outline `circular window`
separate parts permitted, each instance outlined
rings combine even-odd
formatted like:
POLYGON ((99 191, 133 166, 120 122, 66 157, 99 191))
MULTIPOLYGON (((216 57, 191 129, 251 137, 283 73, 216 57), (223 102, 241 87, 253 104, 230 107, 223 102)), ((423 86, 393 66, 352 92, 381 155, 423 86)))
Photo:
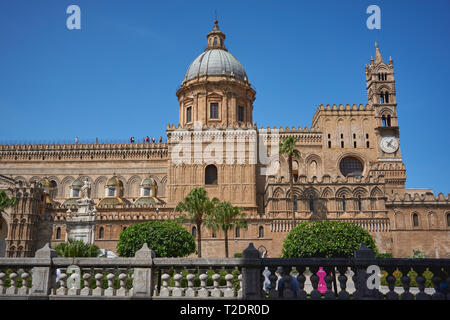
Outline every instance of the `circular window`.
POLYGON ((345 176, 352 175, 359 176, 361 175, 363 170, 363 166, 362 162, 358 159, 354 157, 346 157, 341 160, 340 165, 340 169, 341 173, 345 176))

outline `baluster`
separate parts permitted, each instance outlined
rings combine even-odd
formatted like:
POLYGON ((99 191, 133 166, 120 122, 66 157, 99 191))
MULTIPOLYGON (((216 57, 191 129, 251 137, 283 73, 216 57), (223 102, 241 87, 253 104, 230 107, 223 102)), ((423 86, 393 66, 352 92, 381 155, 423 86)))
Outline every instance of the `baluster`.
POLYGON ((107 296, 114 296, 115 294, 114 283, 115 275, 112 273, 108 273, 106 277, 108 285, 108 288, 104 291, 104 295, 107 296))
POLYGON ((208 291, 206 288, 208 276, 207 273, 204 273, 199 276, 201 284, 200 283, 201 288, 198 291, 198 297, 208 297, 209 292, 208 291))
POLYGON ((442 276, 441 268, 439 267, 433 267, 431 270, 433 274, 432 281, 434 288, 435 292, 432 296, 431 298, 434 300, 442 300, 445 298, 443 294, 440 292, 440 284, 442 281, 442 276))
POLYGON ((243 285, 243 279, 242 272, 238 277, 239 283, 238 298, 242 298, 243 296, 243 289, 242 291, 243 285))
POLYGON ((181 287, 181 281, 183 277, 180 270, 180 273, 176 273, 174 276, 175 287, 172 291, 172 296, 175 297, 182 297, 183 295, 183 291, 181 287))
POLYGON ((214 289, 211 290, 211 296, 214 297, 218 298, 221 297, 221 291, 219 288, 219 282, 221 277, 220 274, 216 273, 212 275, 212 277, 214 289))
POLYGON ((17 274, 17 273, 12 272, 14 273, 10 273, 9 278, 10 276, 10 287, 6 289, 6 294, 9 295, 13 295, 17 294, 18 289, 16 286, 16 279, 18 275, 17 274))
POLYGON ((195 297, 195 289, 193 288, 194 286, 195 274, 191 273, 190 274, 190 270, 189 273, 186 277, 188 285, 188 288, 186 289, 185 296, 188 297, 192 298, 195 297))
POLYGON ((99 273, 101 272, 95 274, 96 288, 92 291, 92 295, 95 296, 103 296, 104 293, 104 289, 102 287, 102 281, 104 277, 103 273, 99 273))
POLYGON ((29 273, 25 272, 24 271, 21 275, 22 283, 22 287, 18 289, 18 294, 20 295, 24 295, 24 296, 28 295, 29 291, 28 284, 29 273))
POLYGON ((269 276, 270 286, 269 295, 269 299, 275 299, 279 297, 279 293, 277 290, 276 286, 276 282, 278 279, 278 278, 275 272, 277 268, 274 266, 270 266, 269 269, 270 273, 271 272, 269 276))
POLYGON ((348 291, 346 291, 348 277, 344 274, 347 272, 347 267, 343 266, 338 266, 337 269, 339 273, 338 279, 340 288, 340 292, 338 294, 338 299, 342 300, 346 300, 350 299, 350 295, 348 291))
POLYGON ((319 278, 316 273, 318 272, 319 268, 318 266, 314 266, 309 268, 312 273, 310 280, 312 284, 313 289, 310 294, 311 298, 316 300, 321 299, 322 295, 321 294, 318 290, 318 286, 319 278))
POLYGON ((6 274, 2 272, 0 272, 0 295, 1 295, 5 294, 5 290, 4 283, 6 276, 6 274))
POLYGON ((224 296, 225 298, 229 298, 234 297, 234 290, 233 285, 234 275, 230 272, 225 276, 226 284, 227 288, 224 291, 224 296))
POLYGON ((398 300, 398 295, 394 290, 395 286, 396 278, 393 274, 395 270, 395 267, 386 267, 386 271, 388 272, 388 277, 387 275, 386 280, 388 284, 389 291, 386 295, 386 299, 391 300, 398 300))
POLYGON ((332 271, 334 267, 328 266, 324 267, 324 269, 326 273, 326 275, 324 279, 326 283, 327 290, 324 295, 325 299, 330 300, 335 300, 336 298, 336 296, 332 289, 333 281, 332 271))
POLYGON ((417 273, 416 281, 418 285, 419 291, 420 292, 416 294, 416 300, 427 300, 431 299, 431 296, 425 293, 425 284, 426 280, 423 274, 425 270, 425 268, 423 267, 415 267, 414 269, 417 273))
POLYGON ((409 276, 408 275, 409 270, 410 272, 410 268, 408 267, 401 267, 400 270, 402 273, 401 281, 403 286, 404 291, 401 295, 401 299, 404 300, 414 300, 414 295, 408 291, 410 291, 410 282, 411 280, 409 276))
POLYGON ((84 287, 85 288, 81 289, 80 294, 82 296, 90 296, 92 293, 92 289, 91 291, 90 284, 91 275, 90 273, 86 273, 83 275, 84 287))
POLYGON ((116 292, 116 296, 126 296, 128 295, 128 291, 126 287, 126 282, 128 278, 128 276, 126 273, 123 273, 119 274, 119 279, 120 287, 116 292))
POLYGON ((161 277, 162 283, 162 287, 160 290, 160 296, 163 297, 168 297, 170 296, 170 292, 169 285, 170 275, 166 273, 164 273, 161 277))
POLYGON ((306 267, 302 266, 297 266, 296 268, 299 274, 298 273, 297 279, 299 286, 299 290, 297 296, 298 299, 305 300, 307 296, 307 292, 304 289, 306 278, 304 274, 306 267))
POLYGON ((61 271, 60 275, 59 276, 59 282, 60 286, 56 291, 56 295, 67 295, 68 290, 66 286, 67 273, 61 271))
POLYGON ((284 270, 283 278, 282 295, 284 299, 291 299, 294 297, 294 293, 292 289, 292 282, 293 280, 291 275, 290 274, 292 270, 292 267, 286 267, 286 270, 284 270))

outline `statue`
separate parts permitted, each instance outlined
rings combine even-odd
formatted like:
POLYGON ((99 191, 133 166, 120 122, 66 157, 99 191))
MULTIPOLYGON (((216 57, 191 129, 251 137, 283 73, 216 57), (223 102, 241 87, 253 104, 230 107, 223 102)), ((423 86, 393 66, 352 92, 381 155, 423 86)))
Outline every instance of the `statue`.
POLYGON ((89 199, 90 197, 91 188, 91 184, 88 179, 85 179, 84 182, 84 184, 81 189, 81 195, 83 199, 89 199))

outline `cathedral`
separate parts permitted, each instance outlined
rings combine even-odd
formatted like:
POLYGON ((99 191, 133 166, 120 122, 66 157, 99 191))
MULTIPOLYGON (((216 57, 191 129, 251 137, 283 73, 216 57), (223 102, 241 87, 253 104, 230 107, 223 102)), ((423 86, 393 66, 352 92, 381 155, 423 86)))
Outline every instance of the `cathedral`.
MULTIPOLYGON (((146 221, 174 219, 180 215, 174 209, 194 187, 205 187, 210 198, 215 197, 243 208, 249 226, 245 229, 235 228, 229 236, 230 256, 241 252, 252 242, 270 257, 280 257, 284 239, 295 223, 315 219, 325 219, 351 222, 360 226, 372 234, 381 253, 392 253, 394 257, 409 257, 418 249, 431 257, 450 258, 450 195, 434 194, 432 189, 405 189, 406 169, 402 159, 395 87, 394 62, 383 58, 377 44, 375 56, 365 68, 367 104, 318 105, 310 128, 258 128, 253 121, 253 106, 256 94, 241 63, 226 49, 225 37, 216 20, 212 30, 207 35, 206 49, 190 64, 176 93, 179 104, 179 124, 166 126, 167 142, 144 141, 121 144, 84 144, 0 145, 0 189, 17 198, 18 205, 0 212, 0 257, 30 257, 47 242, 53 246, 72 238, 96 244, 100 248, 115 251, 120 232, 131 224, 146 221), (293 195, 291 199, 287 157, 277 153, 279 142, 286 137, 294 137, 301 155, 293 160, 293 195), (270 159, 276 170, 269 170, 265 163, 254 161, 262 152, 270 159), (236 151, 224 143, 230 136, 238 141, 236 151), (226 152, 239 161, 220 161, 226 152)), ((224 257, 224 234, 206 229, 202 231, 202 256, 207 257, 224 257)), ((183 224, 194 236, 198 232, 194 225, 183 224)))

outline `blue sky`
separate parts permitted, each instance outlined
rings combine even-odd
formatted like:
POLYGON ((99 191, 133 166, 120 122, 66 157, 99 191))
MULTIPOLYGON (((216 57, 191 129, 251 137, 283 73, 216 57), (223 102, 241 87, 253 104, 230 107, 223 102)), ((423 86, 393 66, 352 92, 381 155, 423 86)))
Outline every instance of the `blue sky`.
POLYGON ((258 0, 222 1, 165 1, 41 0, 37 1, 1 0, 0 5, 0 106, 1 113, 0 141, 55 141, 79 139, 125 139, 129 137, 164 136, 167 123, 178 123, 178 105, 175 93, 190 62, 204 50, 207 33, 211 30, 216 8, 221 30, 227 35, 226 46, 240 60, 257 92, 254 108, 254 119, 259 126, 310 126, 312 117, 319 104, 366 104, 364 67, 375 53, 374 42, 378 41, 383 57, 394 60, 402 154, 407 168, 407 188, 431 187, 436 192, 450 193, 449 93, 450 53, 450 0, 420 1, 366 1, 362 0, 320 1, 264 1, 258 0), (369 30, 366 26, 366 9, 371 3, 381 7, 381 30, 369 30), (67 7, 76 3, 81 9, 81 30, 66 29, 67 7))

